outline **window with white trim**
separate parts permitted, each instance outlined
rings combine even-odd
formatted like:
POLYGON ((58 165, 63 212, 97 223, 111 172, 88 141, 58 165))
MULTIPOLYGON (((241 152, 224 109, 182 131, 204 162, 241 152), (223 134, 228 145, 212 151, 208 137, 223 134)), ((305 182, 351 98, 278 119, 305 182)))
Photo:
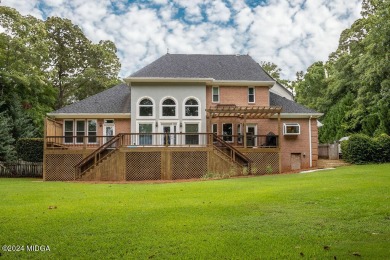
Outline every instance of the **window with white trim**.
POLYGON ((88 143, 97 143, 97 120, 88 120, 87 128, 88 134, 88 143))
POLYGON ((175 117, 176 115, 176 103, 173 99, 169 98, 168 98, 164 100, 162 104, 162 116, 165 117, 175 117))
POLYGON ((185 144, 191 145, 190 144, 195 145, 199 144, 199 135, 196 133, 199 133, 199 124, 197 123, 186 123, 185 126, 185 144), (193 132, 195 134, 192 134, 193 132), (191 134, 189 134, 190 132, 191 134))
POLYGON ((88 136, 87 142, 90 143, 97 143, 97 120, 95 119, 90 119, 86 120, 84 119, 82 120, 64 120, 64 143, 75 143, 79 144, 84 143, 84 136, 88 136))
POLYGON ((300 125, 297 123, 284 123, 283 126, 283 134, 286 135, 299 135, 300 133, 300 125))
POLYGON ((248 87, 248 103, 255 103, 255 88, 253 87, 248 87))
POLYGON ((199 105, 198 101, 192 98, 189 98, 185 103, 185 116, 188 117, 198 117, 199 115, 199 105))
POLYGON ((82 143, 84 142, 85 130, 85 121, 83 120, 76 120, 76 143, 82 143))
POLYGON ((215 103, 219 103, 220 101, 219 87, 217 86, 213 86, 212 89, 212 102, 215 103))
POLYGON ((153 116, 153 103, 150 99, 146 98, 143 98, 139 103, 139 116, 145 116, 149 117, 153 116))
POLYGON ((73 137, 74 121, 72 120, 64 120, 64 143, 73 143, 73 137))

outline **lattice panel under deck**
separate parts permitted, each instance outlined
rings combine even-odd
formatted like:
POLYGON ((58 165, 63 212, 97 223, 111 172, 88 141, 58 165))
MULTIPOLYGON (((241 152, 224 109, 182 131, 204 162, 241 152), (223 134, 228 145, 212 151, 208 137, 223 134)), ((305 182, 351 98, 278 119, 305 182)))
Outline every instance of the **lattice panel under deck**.
POLYGON ((131 153, 126 153, 126 180, 130 181, 149 180, 161 180, 161 152, 133 152, 131 153))
POLYGON ((47 154, 45 159, 46 163, 46 171, 45 180, 50 181, 69 181, 74 180, 75 175, 75 170, 74 166, 82 160, 82 154, 47 154))
POLYGON ((278 153, 246 153, 245 155, 252 160, 251 168, 252 174, 272 174, 279 173, 279 157, 278 153))
POLYGON ((207 173, 207 168, 208 170, 207 163, 207 152, 199 151, 194 152, 172 152, 172 179, 181 179, 200 178, 207 173))

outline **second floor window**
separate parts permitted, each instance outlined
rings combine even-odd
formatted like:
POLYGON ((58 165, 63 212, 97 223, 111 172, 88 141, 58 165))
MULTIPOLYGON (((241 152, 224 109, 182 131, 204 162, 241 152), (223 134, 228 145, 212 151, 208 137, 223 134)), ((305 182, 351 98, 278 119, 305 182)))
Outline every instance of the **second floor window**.
POLYGON ((197 100, 190 98, 192 99, 188 99, 185 103, 185 115, 186 117, 193 116, 199 116, 199 106, 198 101, 195 101, 197 100))
POLYGON ((164 100, 162 104, 162 116, 176 116, 176 104, 174 100, 169 98, 169 99, 164 100))
POLYGON ((146 99, 142 99, 139 104, 139 116, 153 116, 153 103, 150 99, 144 98, 146 99))
POLYGON ((248 103, 255 103, 255 88, 253 87, 249 87, 248 90, 248 103))
POLYGON ((212 87, 212 102, 217 103, 220 101, 219 92, 219 87, 212 87))

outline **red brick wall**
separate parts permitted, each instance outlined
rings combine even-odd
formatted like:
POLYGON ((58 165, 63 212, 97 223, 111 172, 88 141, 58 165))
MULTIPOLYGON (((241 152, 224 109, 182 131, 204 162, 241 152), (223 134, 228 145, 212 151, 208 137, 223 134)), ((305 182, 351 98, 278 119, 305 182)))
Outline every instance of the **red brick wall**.
MULTIPOLYGON (((281 148, 282 166, 282 172, 286 172, 291 171, 291 154, 294 153, 300 154, 301 162, 301 168, 305 169, 310 167, 309 122, 309 118, 304 119, 281 119, 281 124, 280 129, 281 133, 279 140, 281 148), (283 123, 300 123, 300 135, 288 136, 283 134, 283 123)), ((247 120, 247 124, 256 124, 257 126, 258 135, 266 135, 271 132, 278 136, 278 119, 253 119, 251 120, 247 120)), ((318 137, 317 120, 312 118, 311 123, 312 158, 312 167, 316 167, 318 158, 318 137)), ((211 121, 212 124, 218 124, 218 134, 222 135, 222 123, 233 123, 233 135, 237 135, 237 124, 243 123, 243 119, 231 117, 222 117, 220 118, 213 118, 211 121)), ((211 126, 208 126, 207 130, 211 132, 211 126)))
POLYGON ((312 118, 311 123, 311 133, 309 133, 309 119, 284 119, 281 123, 300 123, 300 135, 294 136, 284 136, 280 139, 281 143, 282 159, 282 172, 291 171, 291 153, 297 153, 301 154, 301 168, 305 169, 310 167, 310 144, 309 142, 311 134, 312 150, 312 167, 316 167, 318 158, 318 137, 317 120, 312 118))
MULTIPOLYGON (((130 133, 130 118, 128 119, 119 118, 121 119, 110 118, 106 118, 109 119, 114 119, 115 123, 115 134, 124 133, 130 133)), ((97 135, 99 136, 103 136, 103 129, 104 119, 97 119, 97 135)), ((58 119, 55 121, 62 122, 68 119, 58 119)), ((82 119, 73 119, 75 120, 84 120, 82 119)), ((67 118, 71 120, 72 120, 72 118, 67 118)), ((89 119, 93 119, 95 118, 91 118, 89 119)), ((63 134, 62 132, 61 135, 63 134)))
POLYGON ((238 106, 249 106, 253 105, 258 106, 269 106, 269 87, 255 87, 255 103, 248 103, 248 87, 244 86, 219 86, 220 96, 220 103, 212 103, 212 86, 206 86, 206 107, 215 106, 218 104, 234 104, 238 106))

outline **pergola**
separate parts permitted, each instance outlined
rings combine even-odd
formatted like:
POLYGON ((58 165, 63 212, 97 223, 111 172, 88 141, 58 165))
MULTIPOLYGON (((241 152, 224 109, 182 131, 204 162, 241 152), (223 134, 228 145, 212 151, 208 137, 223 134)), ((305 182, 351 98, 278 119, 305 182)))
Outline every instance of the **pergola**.
MULTIPOLYGON (((279 106, 243 106, 229 105, 231 104, 225 105, 219 105, 206 109, 208 120, 209 118, 209 125, 211 125, 211 119, 218 117, 237 117, 243 119, 243 128, 246 129, 246 119, 265 119, 273 117, 277 114, 278 122, 278 135, 281 136, 281 123, 280 114, 283 108, 279 106)), ((244 131, 244 148, 247 148, 247 144, 246 131, 244 131)))

